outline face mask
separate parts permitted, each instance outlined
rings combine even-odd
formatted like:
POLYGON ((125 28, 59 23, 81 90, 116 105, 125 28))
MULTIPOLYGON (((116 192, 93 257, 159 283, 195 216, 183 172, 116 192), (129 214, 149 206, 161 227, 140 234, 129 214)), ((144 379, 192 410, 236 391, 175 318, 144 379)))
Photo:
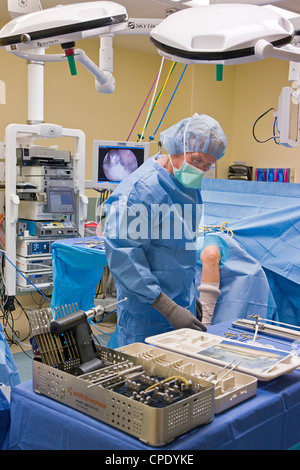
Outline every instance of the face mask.
POLYGON ((188 188, 195 189, 201 189, 202 180, 204 173, 201 169, 197 168, 190 164, 186 160, 186 151, 185 138, 187 129, 192 119, 187 123, 184 132, 183 140, 184 146, 184 161, 180 169, 174 168, 170 155, 169 156, 173 169, 174 175, 179 182, 184 186, 188 188))
POLYGON ((200 169, 197 168, 185 161, 182 164, 180 169, 174 168, 170 155, 169 157, 172 165, 175 178, 184 186, 188 188, 195 189, 201 189, 201 185, 204 172, 200 169))

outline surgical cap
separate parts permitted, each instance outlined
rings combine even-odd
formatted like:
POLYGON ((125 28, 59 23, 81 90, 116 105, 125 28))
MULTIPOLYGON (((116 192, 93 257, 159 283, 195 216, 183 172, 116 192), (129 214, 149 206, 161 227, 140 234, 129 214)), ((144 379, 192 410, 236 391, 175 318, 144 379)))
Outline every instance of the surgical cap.
POLYGON ((211 117, 205 114, 199 115, 196 112, 192 117, 186 118, 164 131, 160 135, 160 140, 167 153, 174 155, 184 153, 184 149, 187 152, 200 152, 211 155, 217 159, 220 159, 225 153, 227 145, 227 139, 219 123, 211 117))

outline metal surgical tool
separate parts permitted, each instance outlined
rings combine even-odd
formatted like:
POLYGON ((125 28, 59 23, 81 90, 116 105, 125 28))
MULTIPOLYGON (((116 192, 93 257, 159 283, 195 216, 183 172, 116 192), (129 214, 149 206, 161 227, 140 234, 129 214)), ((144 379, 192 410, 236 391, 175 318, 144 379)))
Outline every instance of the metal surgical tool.
POLYGON ((211 380, 210 381, 215 379, 218 375, 229 367, 234 363, 232 362, 228 364, 227 364, 221 369, 220 370, 215 372, 211 374, 207 377, 207 380, 211 380))
MULTIPOLYGON (((231 367, 231 369, 230 369, 220 378, 215 382, 215 386, 216 385, 222 380, 231 372, 239 366, 242 361, 239 361, 239 362, 231 367)), ((232 364, 231 362, 230 366, 232 364)))

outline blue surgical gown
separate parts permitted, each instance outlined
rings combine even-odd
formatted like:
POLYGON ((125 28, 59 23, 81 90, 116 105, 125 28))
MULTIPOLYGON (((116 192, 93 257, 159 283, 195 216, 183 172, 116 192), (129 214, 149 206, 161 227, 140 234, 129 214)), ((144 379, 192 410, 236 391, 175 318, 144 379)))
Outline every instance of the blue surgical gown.
POLYGON ((143 342, 146 337, 162 333, 173 329, 169 323, 152 305, 162 291, 179 305, 188 309, 195 315, 195 269, 198 257, 196 242, 197 229, 200 222, 201 212, 201 195, 199 190, 186 188, 171 174, 156 161, 158 155, 149 159, 126 179, 121 182, 106 202, 108 215, 104 231, 105 247, 108 264, 116 284, 118 300, 128 299, 118 305, 117 312, 118 321, 117 325, 119 346, 136 342, 143 342))

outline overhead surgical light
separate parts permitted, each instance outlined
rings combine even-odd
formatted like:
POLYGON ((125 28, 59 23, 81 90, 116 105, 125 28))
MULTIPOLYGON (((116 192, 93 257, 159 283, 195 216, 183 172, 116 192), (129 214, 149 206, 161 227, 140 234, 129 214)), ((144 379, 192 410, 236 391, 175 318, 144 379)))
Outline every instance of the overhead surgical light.
POLYGON ((39 48, 46 48, 53 45, 66 43, 103 34, 113 33, 123 29, 127 26, 128 15, 124 7, 116 3, 108 1, 96 1, 92 2, 79 3, 71 5, 59 6, 43 10, 17 17, 12 20, 3 27, 0 32, 0 47, 6 47, 7 51, 20 50, 25 50, 39 48))
POLYGON ((112 38, 115 33, 127 28, 128 16, 125 8, 117 3, 108 1, 93 1, 68 5, 42 10, 16 17, 4 26, 0 31, 0 47, 5 47, 7 51, 32 63, 57 62, 68 60, 72 76, 77 73, 75 59, 83 65, 94 75, 96 88, 100 93, 112 93, 115 88, 115 81, 111 73, 113 60, 112 38), (94 64, 81 49, 74 49, 75 41, 100 35, 103 44, 100 49, 100 67, 94 64), (45 50, 51 46, 60 44, 64 50, 66 54, 45 54, 45 50))
POLYGON ((280 13, 280 9, 274 10, 267 7, 247 4, 214 4, 183 9, 170 15, 151 31, 150 36, 151 40, 158 50, 159 54, 170 60, 185 63, 236 64, 258 60, 267 57, 277 57, 288 60, 300 61, 300 50, 291 45, 295 35, 300 34, 300 27, 296 31, 291 20, 284 15, 280 13))

